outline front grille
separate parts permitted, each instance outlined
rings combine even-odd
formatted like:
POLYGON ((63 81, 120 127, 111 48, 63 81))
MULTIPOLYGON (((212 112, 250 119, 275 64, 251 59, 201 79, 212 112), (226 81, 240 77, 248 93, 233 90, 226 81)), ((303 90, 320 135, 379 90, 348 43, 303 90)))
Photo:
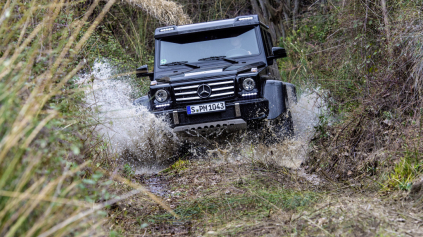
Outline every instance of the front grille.
POLYGON ((179 86, 174 87, 175 98, 177 103, 191 102, 195 100, 206 100, 233 97, 235 88, 234 85, 234 79, 220 79, 222 80, 213 81, 205 83, 197 81, 191 84, 186 84, 179 86), (210 86, 211 90, 211 95, 207 98, 201 98, 197 93, 198 87, 204 84, 210 86))

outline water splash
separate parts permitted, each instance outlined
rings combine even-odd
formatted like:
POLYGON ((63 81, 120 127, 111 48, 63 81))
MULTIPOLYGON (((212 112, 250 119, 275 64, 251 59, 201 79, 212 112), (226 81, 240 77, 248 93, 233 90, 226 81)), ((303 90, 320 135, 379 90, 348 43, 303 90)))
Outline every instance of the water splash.
POLYGON ((86 97, 85 100, 87 107, 94 111, 93 116, 98 122, 96 129, 97 134, 110 143, 109 150, 114 154, 124 163, 129 163, 137 167, 144 167, 143 172, 157 171, 175 154, 178 147, 178 140, 164 121, 156 118, 153 114, 149 113, 145 107, 132 105, 133 100, 132 95, 136 94, 127 79, 123 78, 112 78, 116 71, 110 64, 102 62, 95 62, 91 72, 80 76, 80 85, 86 85, 85 90, 86 97))
POLYGON ((220 161, 229 162, 259 162, 264 165, 272 165, 283 166, 291 168, 299 168, 301 164, 305 159, 310 149, 309 142, 314 132, 314 127, 318 124, 320 115, 326 111, 326 105, 318 93, 309 91, 305 91, 298 99, 297 104, 291 103, 290 110, 293 118, 295 135, 293 138, 281 140, 275 143, 269 145, 264 142, 259 135, 246 132, 241 133, 231 136, 226 137, 224 142, 221 143, 213 148, 208 150, 208 156, 216 158, 220 161))
POLYGON ((305 159, 311 148, 309 145, 310 140, 314 134, 314 128, 319 122, 319 116, 326 112, 327 108, 326 104, 320 94, 315 91, 306 90, 300 96, 296 104, 291 104, 290 109, 294 125, 295 136, 291 139, 287 139, 281 142, 268 147, 258 146, 258 152, 260 152, 261 159, 269 163, 292 168, 299 168, 301 164, 305 159))
POLYGON ((187 155, 194 158, 210 159, 216 162, 260 162, 266 165, 274 165, 298 168, 309 151, 309 141, 319 120, 319 116, 325 108, 325 104, 317 92, 304 91, 296 103, 290 108, 294 123, 295 137, 269 145, 261 141, 262 134, 247 131, 241 131, 216 138, 204 137, 191 138, 183 146, 181 142, 164 121, 158 119, 143 107, 137 107, 132 104, 134 91, 129 82, 120 78, 110 79, 116 73, 115 69, 106 63, 96 62, 93 67, 91 72, 81 76, 81 84, 86 84, 86 105, 95 111, 94 115, 99 122, 95 131, 110 143, 109 149, 123 162, 133 164, 139 173, 147 173, 156 172, 163 168, 167 161, 187 155), (189 149, 180 149, 187 146, 189 149))

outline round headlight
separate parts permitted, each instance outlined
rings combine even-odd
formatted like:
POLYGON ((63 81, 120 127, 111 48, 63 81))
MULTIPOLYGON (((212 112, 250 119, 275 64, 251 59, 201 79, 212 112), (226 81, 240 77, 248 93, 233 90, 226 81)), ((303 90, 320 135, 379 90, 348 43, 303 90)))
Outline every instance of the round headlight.
POLYGON ((167 100, 168 98, 168 92, 166 90, 160 89, 155 93, 155 99, 159 102, 163 102, 167 100))
POLYGON ((243 88, 248 91, 250 91, 254 89, 255 87, 255 82, 252 78, 248 78, 244 80, 243 83, 243 88))

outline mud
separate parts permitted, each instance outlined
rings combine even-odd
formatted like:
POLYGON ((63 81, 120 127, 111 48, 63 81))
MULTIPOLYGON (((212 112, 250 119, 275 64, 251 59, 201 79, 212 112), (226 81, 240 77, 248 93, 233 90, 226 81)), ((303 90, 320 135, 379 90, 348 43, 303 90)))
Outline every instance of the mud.
POLYGON ((164 176, 156 174, 151 175, 147 175, 143 174, 144 175, 139 175, 137 178, 140 182, 147 186, 148 190, 152 193, 158 196, 162 197, 168 194, 168 182, 164 177, 164 176))

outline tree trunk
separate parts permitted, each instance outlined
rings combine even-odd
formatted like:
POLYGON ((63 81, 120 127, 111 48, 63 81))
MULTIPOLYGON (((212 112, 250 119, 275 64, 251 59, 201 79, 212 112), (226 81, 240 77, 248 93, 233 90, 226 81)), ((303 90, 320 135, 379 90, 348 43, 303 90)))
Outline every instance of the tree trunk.
POLYGON ((293 30, 295 31, 297 26, 296 21, 296 17, 298 13, 299 9, 299 0, 294 0, 294 4, 293 17, 293 30))
MULTIPOLYGON (((250 0, 254 12, 259 16, 261 21, 265 24, 269 26, 269 31, 271 35, 274 45, 277 45, 281 37, 286 37, 286 32, 293 29, 296 30, 297 26, 297 17, 299 12, 300 6, 300 0, 250 0)), ((280 78, 280 74, 279 74, 276 62, 269 70, 274 77, 280 78)), ((326 1, 324 0, 317 0, 321 3, 326 1)))
POLYGON ((286 34, 285 27, 283 23, 283 20, 281 20, 280 23, 280 25, 282 36, 285 40, 286 37, 286 34))
POLYGON ((283 10, 283 1, 291 1, 289 0, 251 0, 251 4, 254 12, 260 16, 261 20, 264 24, 268 25, 270 29, 270 33, 272 37, 272 42, 278 42, 280 37, 285 37, 286 33, 285 34, 285 29, 282 24, 283 19, 283 15, 281 14, 283 10), (272 6, 278 4, 278 8, 272 6))
POLYGON ((386 0, 381 0, 381 4, 384 20, 385 28, 384 26, 387 36, 387 40, 389 44, 390 41, 390 37, 389 22, 387 10, 386 4, 386 0))
POLYGON ((391 56, 392 56, 392 53, 390 45, 391 44, 389 24, 388 14, 387 9, 386 2, 385 0, 381 0, 381 4, 382 10, 384 21, 385 29, 387 37, 387 41, 388 51, 391 56))
MULTIPOLYGON (((250 0, 254 12, 260 16, 261 21, 270 27, 271 36, 274 42, 278 42, 281 37, 286 38, 286 32, 292 30, 292 29, 297 30, 297 20, 300 8, 300 0, 250 0)), ((318 0, 320 4, 324 4, 327 0, 318 0)))
POLYGON ((325 0, 321 0, 321 7, 323 14, 327 14, 327 8, 326 10, 327 1, 325 0))

